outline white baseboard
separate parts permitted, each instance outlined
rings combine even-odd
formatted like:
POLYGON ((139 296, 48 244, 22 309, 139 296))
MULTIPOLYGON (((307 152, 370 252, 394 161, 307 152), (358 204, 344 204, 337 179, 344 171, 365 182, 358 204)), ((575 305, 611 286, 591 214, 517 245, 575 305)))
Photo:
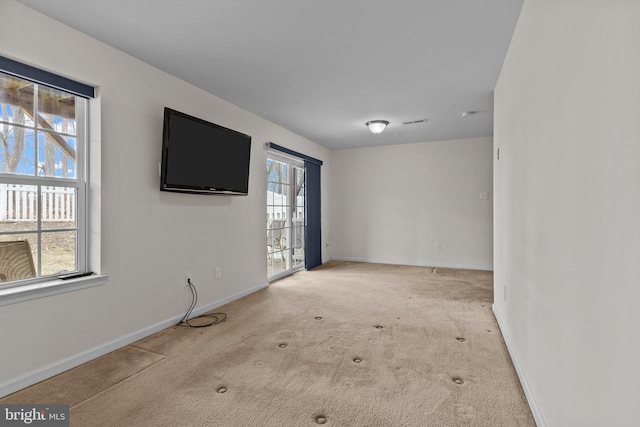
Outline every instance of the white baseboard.
POLYGON ((532 392, 523 370, 516 356, 512 342, 507 332, 501 315, 499 310, 495 304, 492 304, 492 308, 500 329, 502 335, 515 368, 517 374, 526 397, 536 424, 539 427, 546 427, 546 423, 538 406, 532 392))
POLYGON ((464 264, 455 264, 432 262, 423 262, 415 263, 417 262, 394 261, 379 259, 356 258, 348 257, 332 257, 331 260, 373 263, 397 265, 402 265, 426 267, 435 267, 446 268, 465 269, 476 270, 493 271, 493 266, 464 264))
MULTIPOLYGON (((182 319, 183 315, 179 315, 147 327, 117 339, 96 347, 53 363, 40 369, 36 370, 4 383, 0 385, 0 397, 3 397, 61 373, 106 354, 130 344, 155 333, 175 325, 182 319)), ((193 316, 205 313, 240 298, 260 290, 268 286, 267 281, 258 285, 228 297, 213 302, 198 308, 193 311, 193 316)))

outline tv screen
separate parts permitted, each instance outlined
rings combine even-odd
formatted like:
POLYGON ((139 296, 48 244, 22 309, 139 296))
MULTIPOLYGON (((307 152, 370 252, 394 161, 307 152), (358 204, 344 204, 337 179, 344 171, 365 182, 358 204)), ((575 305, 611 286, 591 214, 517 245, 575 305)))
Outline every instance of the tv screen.
POLYGON ((248 191, 251 137, 244 134, 165 107, 164 118, 161 175, 161 191, 168 191, 205 194, 247 195, 248 191))

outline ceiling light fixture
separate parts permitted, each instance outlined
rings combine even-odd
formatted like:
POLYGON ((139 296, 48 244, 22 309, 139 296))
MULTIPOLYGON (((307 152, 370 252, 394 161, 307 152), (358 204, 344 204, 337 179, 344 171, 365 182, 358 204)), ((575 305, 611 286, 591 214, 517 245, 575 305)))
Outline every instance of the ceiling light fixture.
POLYGON ((366 123, 366 125, 372 133, 377 134, 381 133, 386 127, 389 123, 388 121, 382 120, 374 120, 366 123))

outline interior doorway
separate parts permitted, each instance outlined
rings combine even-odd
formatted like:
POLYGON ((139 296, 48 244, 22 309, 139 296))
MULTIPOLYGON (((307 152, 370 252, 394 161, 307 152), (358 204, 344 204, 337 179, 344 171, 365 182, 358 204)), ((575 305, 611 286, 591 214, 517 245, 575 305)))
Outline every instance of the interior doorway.
POLYGON ((267 159, 266 169, 267 177, 267 201, 266 208, 267 230, 267 265, 268 279, 273 280, 305 267, 305 171, 303 162, 270 153, 267 159))

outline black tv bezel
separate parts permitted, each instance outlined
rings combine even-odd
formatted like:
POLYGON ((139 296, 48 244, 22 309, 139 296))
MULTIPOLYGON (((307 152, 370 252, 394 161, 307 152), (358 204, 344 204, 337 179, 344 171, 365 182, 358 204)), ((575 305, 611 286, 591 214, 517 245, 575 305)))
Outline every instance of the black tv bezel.
POLYGON ((251 149, 251 136, 243 133, 182 112, 165 106, 164 113, 162 147, 160 190, 168 192, 174 192, 194 194, 215 195, 248 195, 249 189, 251 149), (249 148, 247 159, 247 187, 246 191, 237 189, 227 188, 219 188, 204 186, 194 186, 183 184, 173 184, 167 183, 167 170, 169 159, 169 151, 170 121, 171 117, 176 115, 192 121, 207 125, 236 135, 247 140, 249 148))

